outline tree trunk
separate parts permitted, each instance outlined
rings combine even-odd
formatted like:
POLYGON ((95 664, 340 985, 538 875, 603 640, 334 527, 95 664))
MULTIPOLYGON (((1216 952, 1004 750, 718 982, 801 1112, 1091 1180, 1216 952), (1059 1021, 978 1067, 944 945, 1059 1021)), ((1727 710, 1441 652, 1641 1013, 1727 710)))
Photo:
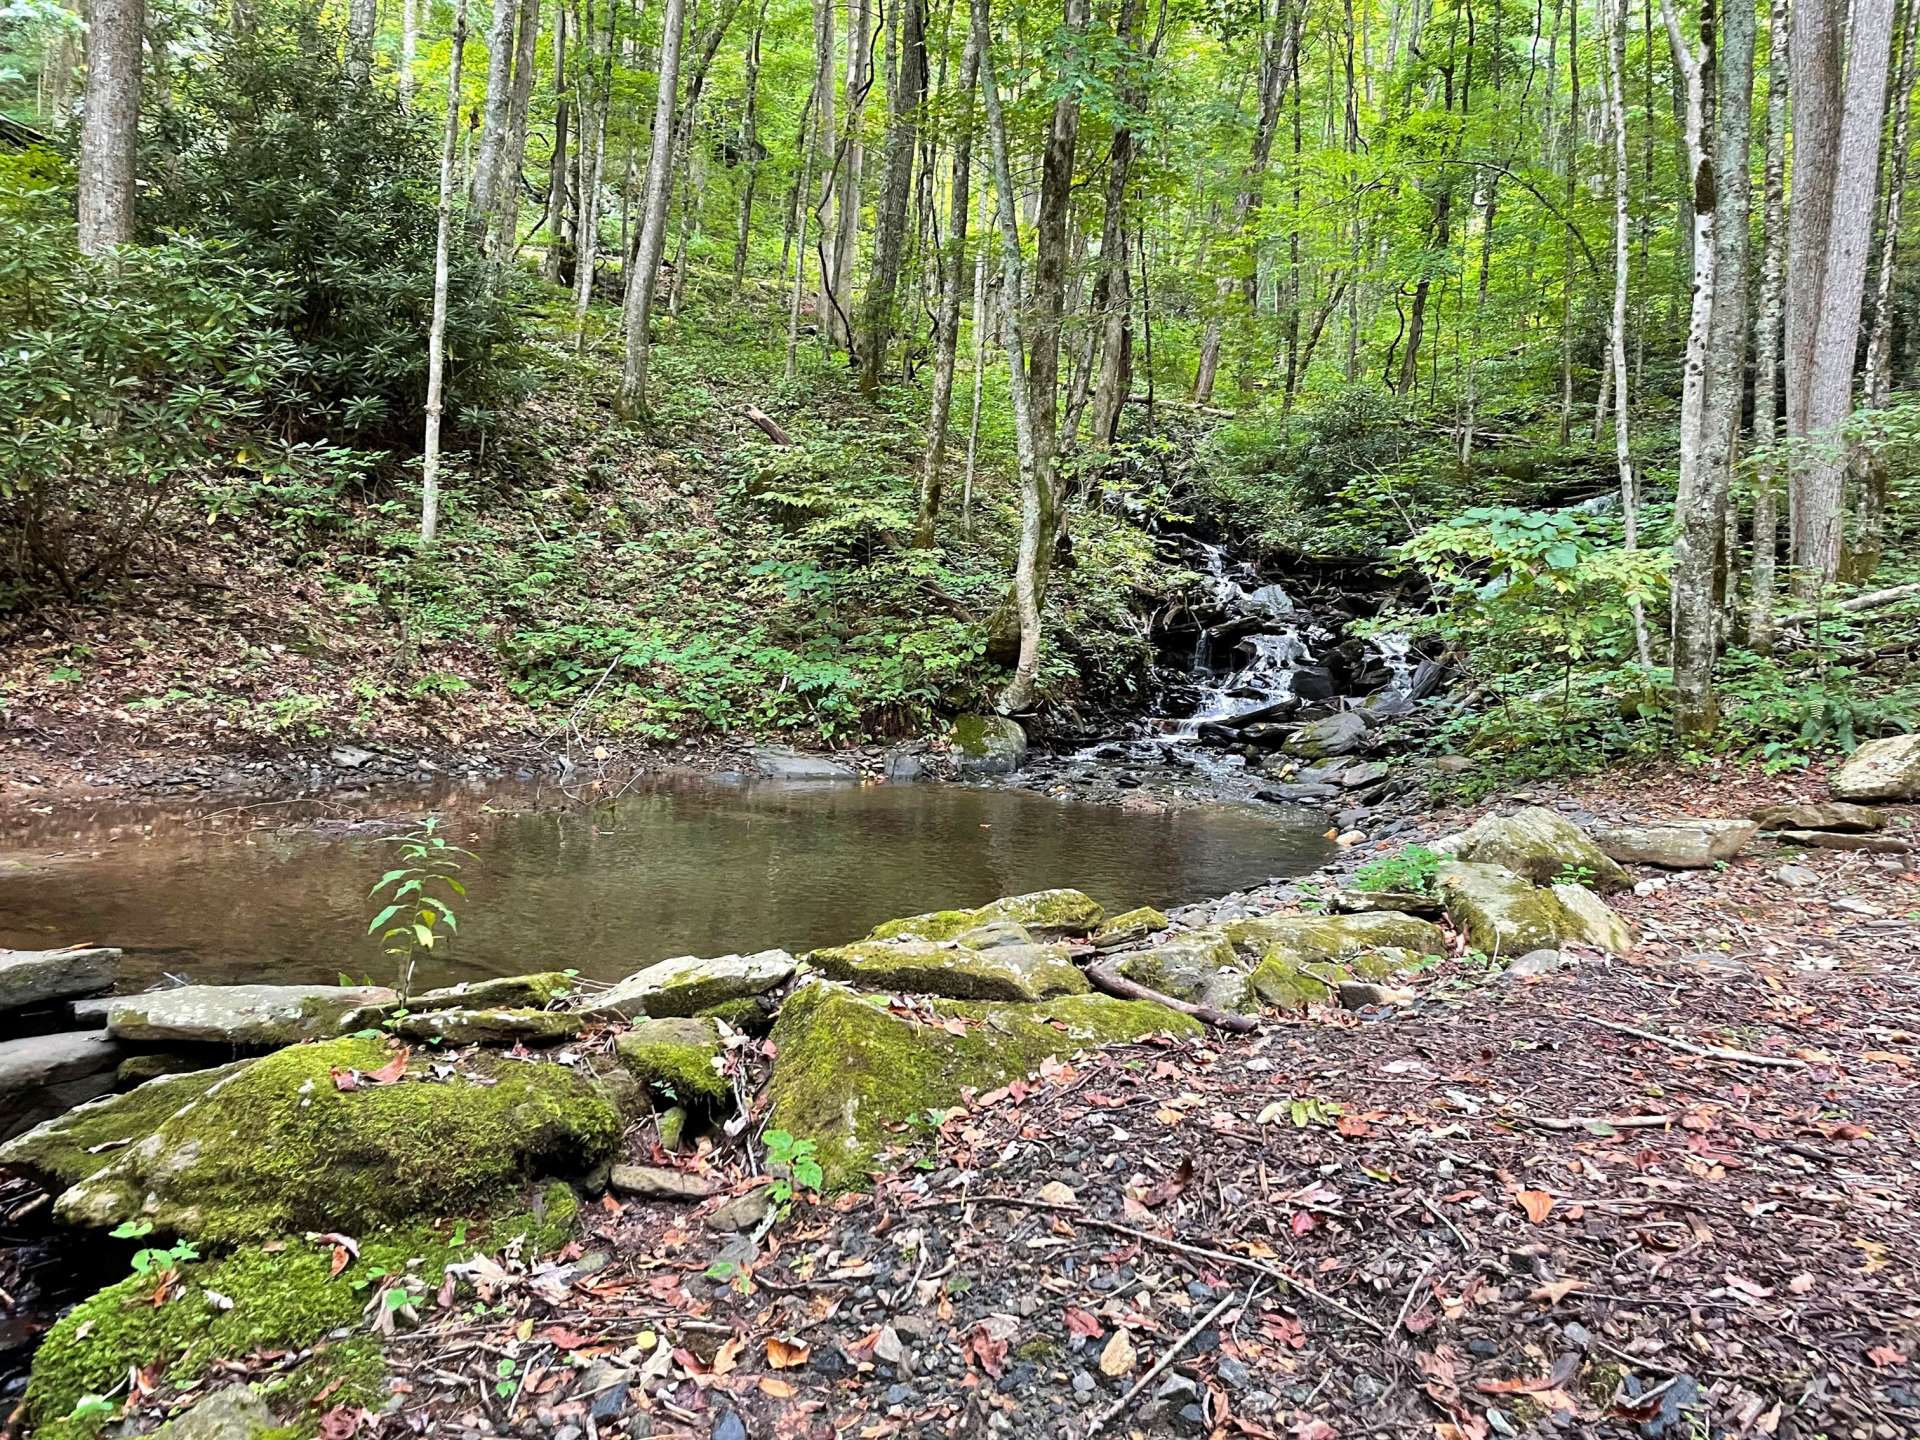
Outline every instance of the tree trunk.
MULTIPOLYGON (((810 120, 817 127, 816 102, 819 94, 816 88, 803 112, 797 134, 800 162, 793 193, 792 209, 795 240, 792 249, 793 274, 785 349, 783 374, 787 381, 795 380, 797 373, 797 351, 805 283, 807 231, 812 212, 808 199, 816 153, 820 148, 810 127, 810 120)), ((822 7, 816 6, 816 16, 822 7)))
MULTIPOLYGON (((520 0, 507 138, 500 171, 496 226, 492 253, 504 263, 512 259, 518 246, 525 158, 540 25, 541 0, 520 0)), ((610 25, 614 0, 608 0, 610 25)))
POLYGON ((494 14, 488 37, 489 60, 481 133, 473 167, 467 226, 477 240, 489 234, 493 220, 510 116, 516 0, 494 0, 494 14))
POLYGON ((99 255, 131 242, 134 236, 136 155, 142 78, 142 41, 145 28, 145 0, 90 0, 86 46, 87 72, 77 171, 78 245, 83 254, 99 255))
MULTIPOLYGON (((1064 540, 1065 511, 1058 490, 1059 418, 1059 368, 1069 249, 1069 214, 1080 114, 1078 89, 1070 86, 1055 102, 1042 154, 1041 180, 1036 219, 1033 313, 1028 365, 1036 476, 1043 492, 1041 549, 1034 559, 1038 596, 1043 596, 1054 551, 1064 540)), ((1080 59, 1088 17, 1088 0, 1064 0, 1063 19, 1066 42, 1080 59)))
POLYGON ((1000 700, 1002 710, 1021 710, 1031 704, 1039 656, 1044 578, 1040 556, 1050 538, 1048 478, 1039 469, 1039 454, 1023 334, 1024 270, 1006 122, 992 54, 990 0, 970 0, 973 25, 980 37, 980 77, 1002 234, 1002 301, 1021 493, 1021 526, 1015 574, 1015 596, 1020 632, 1020 650, 1014 674, 1000 700))
POLYGON ((576 231, 574 340, 576 353, 584 351, 587 321, 596 275, 601 215, 600 202, 604 177, 607 127, 612 98, 611 82, 616 34, 618 0, 606 0, 607 24, 603 39, 595 41, 593 0, 585 0, 584 31, 587 44, 582 66, 581 115, 582 134, 580 220, 576 231))
POLYGON ((973 345, 970 416, 963 481, 962 510, 962 534, 971 540, 973 532, 973 496, 983 398, 987 331, 987 258, 984 248, 975 258, 972 319, 973 345))
POLYGON ((1755 329, 1756 370, 1753 427, 1756 454, 1748 643, 1756 653, 1771 654, 1773 640, 1780 467, 1775 445, 1780 394, 1780 351, 1787 239, 1784 194, 1789 58, 1788 0, 1771 0, 1769 35, 1769 83, 1764 184, 1764 250, 1759 313, 1755 329))
POLYGON ((370 79, 375 36, 377 31, 377 0, 350 0, 348 15, 347 46, 347 71, 351 83, 365 85, 370 79))
POLYGON ((947 242, 950 259, 936 319, 935 352, 926 455, 922 470, 916 528, 916 545, 932 546, 941 501, 942 477, 956 363, 963 285, 967 267, 972 148, 974 125, 974 100, 978 80, 981 33, 970 24, 962 60, 959 91, 962 107, 955 134, 950 187, 950 226, 947 242))
POLYGON ((418 6, 421 0, 402 0, 401 7, 402 31, 398 81, 399 91, 403 105, 410 108, 413 94, 413 70, 417 59, 418 37, 418 6))
MULTIPOLYGON (((741 198, 733 263, 733 287, 737 295, 744 283, 756 190, 761 166, 761 150, 757 125, 762 42, 769 0, 761 0, 748 50, 740 138, 741 157, 746 169, 741 198)), ((805 134, 805 120, 803 116, 801 134, 805 134)))
POLYGON ((857 255, 865 150, 862 128, 865 104, 874 77, 871 60, 872 0, 858 0, 849 32, 846 72, 846 113, 837 173, 835 228, 832 236, 831 283, 827 288, 823 322, 830 342, 851 352, 854 341, 851 316, 853 274, 857 255))
POLYGON ((563 230, 567 206, 569 100, 566 76, 566 30, 568 14, 565 0, 556 5, 553 36, 553 59, 556 93, 553 151, 550 166, 546 221, 547 244, 542 263, 542 278, 552 285, 559 285, 564 278, 565 250, 563 230))
POLYGON ((460 118, 461 77, 467 29, 467 0, 456 0, 448 75, 448 94, 441 160, 436 232, 435 267, 432 317, 430 326, 423 462, 421 541, 430 546, 437 537, 440 496, 439 472, 445 356, 445 332, 448 307, 449 268, 455 175, 454 166, 460 118))
POLYGON ((866 393, 878 388, 892 338, 895 295, 905 255, 914 161, 919 142, 918 123, 928 75, 922 0, 901 0, 900 47, 886 146, 872 270, 865 298, 864 335, 860 345, 859 386, 866 393))
POLYGON ((658 72, 658 82, 642 220, 637 246, 627 273, 624 311, 626 330, 625 357, 617 409, 628 419, 647 413, 647 382, 651 348, 650 319, 653 294, 666 237, 671 180, 676 107, 686 0, 666 0, 658 72))

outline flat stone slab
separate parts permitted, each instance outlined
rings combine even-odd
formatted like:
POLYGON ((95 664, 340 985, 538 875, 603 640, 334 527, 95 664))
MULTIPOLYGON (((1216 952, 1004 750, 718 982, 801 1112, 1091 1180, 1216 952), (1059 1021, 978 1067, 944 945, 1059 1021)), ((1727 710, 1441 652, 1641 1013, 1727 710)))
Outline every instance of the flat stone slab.
POLYGON ((383 1028, 406 1038, 457 1046, 475 1044, 505 1047, 516 1045, 541 1046, 558 1044, 578 1037, 585 1019, 576 1013, 531 1009, 456 1009, 430 1010, 388 1022, 383 1028))
POLYGON ((1775 838, 1781 842, 1810 848, 1895 854, 1908 853, 1914 848, 1912 842, 1897 836, 1881 834, 1807 830, 1783 830, 1776 833, 1775 838))
POLYGON ((1640 864, 1672 869, 1703 869, 1730 860, 1739 854, 1758 832, 1758 823, 1749 819, 1693 819, 1689 818, 1638 824, 1593 825, 1591 832, 1596 845, 1612 860, 1624 864, 1640 864))
POLYGON ((1920 734, 1905 734, 1873 740, 1860 746, 1830 778, 1829 789, 1837 800, 1879 802, 1920 798, 1920 734))
POLYGON ((846 782, 858 780, 858 772, 851 766, 824 756, 805 753, 782 747, 758 747, 751 752, 756 771, 769 778, 792 781, 827 782, 846 782))
POLYGON ((611 1169, 610 1186, 616 1192, 643 1198, 693 1202, 707 1199, 718 1192, 715 1184, 704 1177, 671 1168, 632 1164, 617 1164, 611 1169))
POLYGON ((696 1102, 720 1105, 732 1100, 731 1081, 718 1067, 724 1048, 718 1025, 711 1019, 699 1017, 644 1018, 615 1040, 615 1050, 622 1064, 639 1081, 653 1090, 666 1092, 683 1105, 692 1107, 696 1102))
POLYGON ((124 1053, 122 1047, 97 1032, 40 1035, 0 1043, 0 1139, 8 1139, 76 1106, 108 1092, 114 1085, 117 1066, 124 1053))
POLYGON ((1871 832, 1883 829, 1887 819, 1885 813, 1868 806, 1837 802, 1799 802, 1762 806, 1750 812, 1749 817, 1765 830, 1814 830, 1844 832, 1871 832))
POLYGON ((785 983, 798 967, 795 958, 785 950, 771 949, 748 955, 733 954, 716 957, 677 957, 658 962, 596 994, 583 994, 578 1003, 579 1014, 598 1019, 689 1016, 727 1002, 763 994, 785 983))
POLYGON ((333 1037, 363 1007, 392 1007, 398 1002, 394 991, 381 987, 353 987, 312 985, 238 985, 234 986, 189 986, 115 998, 108 1008, 107 1028, 115 1038, 129 1041, 214 1043, 245 1047, 278 1047, 311 1039, 333 1037))
POLYGON ((116 981, 121 950, 103 947, 73 947, 65 949, 34 951, 0 949, 0 1011, 14 1011, 90 994, 109 989, 116 981))
POLYGON ((1078 890, 1058 888, 1003 898, 978 907, 933 912, 884 922, 868 935, 869 940, 912 939, 937 942, 955 940, 980 927, 1001 922, 1020 924, 1033 938, 1046 941, 1092 933, 1101 923, 1105 914, 1100 904, 1078 890))
POLYGON ((862 941, 812 952, 808 962, 828 976, 871 990, 888 990, 935 995, 953 999, 1034 1001, 1090 991, 1091 985, 1071 960, 1066 945, 1013 944, 975 950, 966 945, 902 940, 898 941, 862 941))

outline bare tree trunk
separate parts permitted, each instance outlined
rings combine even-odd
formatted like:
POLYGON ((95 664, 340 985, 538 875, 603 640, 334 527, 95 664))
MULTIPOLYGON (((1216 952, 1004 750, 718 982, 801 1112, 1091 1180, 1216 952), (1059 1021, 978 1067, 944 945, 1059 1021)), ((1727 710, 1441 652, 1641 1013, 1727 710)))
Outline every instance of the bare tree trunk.
POLYGON ((942 495, 942 480, 957 354, 963 282, 967 265, 975 93, 978 86, 979 58, 983 36, 970 25, 963 55, 960 80, 961 110, 954 142, 950 188, 950 225, 947 243, 951 258, 936 318, 935 354, 926 455, 922 470, 916 528, 916 544, 932 546, 942 495))
POLYGON ((669 207, 676 108, 686 0, 667 0, 662 35, 651 147, 639 240, 626 279, 625 313, 626 339, 624 365, 618 404, 619 412, 628 419, 646 414, 647 383, 651 349, 650 318, 655 283, 665 243, 669 207))
POLYGON ((467 225, 477 240, 489 234, 497 203, 497 194, 510 114, 516 0, 493 0, 494 10, 488 37, 489 62, 482 127, 473 169, 467 225))
MULTIPOLYGON (((1040 191, 1037 204, 1031 334, 1028 364, 1036 474, 1043 491, 1042 547, 1034 559, 1037 597, 1043 597, 1054 552, 1064 544, 1066 512, 1059 486, 1059 369, 1068 262, 1070 202, 1080 115, 1078 89, 1069 85, 1055 102, 1042 154, 1040 191)), ((1078 53, 1088 22, 1089 0, 1063 0, 1063 22, 1068 44, 1078 53)))
MULTIPOLYGON (((1915 82, 1915 45, 1920 36, 1920 0, 1906 0, 1897 79, 1889 99, 1890 125, 1885 164, 1879 252, 1872 321, 1862 382, 1863 405, 1869 409, 1884 409, 1891 399, 1891 364, 1893 329, 1892 282, 1895 273, 1909 155, 1910 113, 1915 82)), ((1879 446, 1859 445, 1853 453, 1856 489, 1853 535, 1846 545, 1845 572, 1847 580, 1858 584, 1871 576, 1881 561, 1890 470, 1879 446)))
POLYGON ((413 94, 413 71, 417 59, 418 37, 418 6, 421 0, 401 0, 401 17, 402 21, 401 50, 398 79, 399 90, 403 105, 410 108, 413 94))
POLYGON ((142 42, 145 26, 145 0, 91 0, 86 47, 87 72, 78 161, 78 245, 83 254, 99 255, 131 242, 135 231, 136 157, 141 90, 142 42))
POLYGON ((851 351, 854 341, 851 312, 853 275, 857 253, 865 150, 862 127, 865 104, 873 79, 871 48, 873 31, 872 0, 857 0, 849 33, 846 73, 846 116, 838 166, 835 224, 832 240, 831 281, 822 318, 829 342, 851 351))
MULTIPOLYGON (((1099 368, 1092 395, 1092 445, 1096 451, 1107 452, 1116 440, 1132 376, 1132 303, 1129 256, 1130 245, 1127 201, 1132 169, 1139 147, 1138 137, 1128 124, 1115 129, 1109 152, 1101 244, 1101 274, 1097 286, 1095 311, 1088 323, 1100 325, 1099 368)), ((1143 0, 1122 0, 1115 34, 1120 44, 1132 50, 1143 0)), ((1121 103, 1134 112, 1145 107, 1145 87, 1131 68, 1120 89, 1121 103)), ((1148 57, 1156 55, 1164 33, 1164 21, 1148 48, 1148 57)))
POLYGON ((989 0, 970 0, 973 24, 980 37, 980 76, 1002 236, 1002 302, 1022 501, 1020 534, 1015 576, 1015 596, 1020 632, 1020 647, 1015 672, 1000 700, 1002 710, 1020 710, 1031 704, 1039 657, 1044 578, 1040 556, 1050 539, 1048 478, 1041 470, 1023 333, 1024 267, 1018 225, 1017 196, 1013 186, 1006 121, 992 53, 989 0))
POLYGON ((972 319, 973 345, 970 418, 966 450, 962 502, 962 533, 971 540, 973 532, 973 497, 983 396, 988 319, 987 310, 987 258, 984 247, 975 259, 972 319))
POLYGON ((435 271, 432 318, 429 335, 428 378, 425 413, 421 534, 422 544, 431 545, 437 536, 440 496, 439 464, 444 391, 445 333, 448 305, 452 210, 455 185, 454 167, 460 116, 461 76, 467 31, 467 0, 456 0, 448 76, 448 99, 441 160, 436 232, 435 271))
POLYGON ((519 236, 525 155, 539 35, 541 0, 520 0, 507 138, 501 164, 493 254, 504 262, 515 256, 519 236))
POLYGON ((1759 313, 1755 329, 1756 372, 1754 410, 1754 443, 1757 454, 1753 498, 1753 527, 1748 644, 1756 653, 1770 654, 1773 646, 1780 465, 1774 449, 1780 393, 1780 349, 1787 239, 1784 194, 1789 58, 1788 0, 1771 0, 1769 35, 1769 82, 1764 189, 1764 252, 1759 313))
MULTIPOLYGON (((801 162, 793 194, 794 225, 796 233, 792 254, 794 269, 790 299, 783 374, 789 382, 797 376, 797 348, 805 284, 807 229, 812 207, 807 203, 815 156, 819 147, 810 132, 808 115, 803 113, 797 139, 801 154, 801 162)), ((818 90, 808 103, 811 109, 818 90)))
POLYGON ((814 208, 819 269, 819 286, 816 298, 817 331, 829 345, 833 340, 837 301, 833 289, 832 235, 835 227, 834 201, 838 193, 839 168, 844 162, 837 129, 835 95, 839 67, 837 58, 834 0, 815 0, 816 34, 816 89, 823 142, 822 193, 814 208))
POLYGON ((905 255, 914 161, 919 142, 918 121, 928 77, 923 0, 898 0, 902 4, 897 79, 892 98, 872 269, 865 298, 864 336, 860 344, 859 388, 870 393, 879 386, 891 342, 896 292, 905 255))
MULTIPOLYGON (((742 191, 733 262, 733 287, 737 295, 744 284, 756 190, 761 169, 762 151, 757 125, 762 42, 769 0, 761 0, 748 50, 740 136, 740 150, 746 173, 742 191)), ((804 117, 800 133, 805 134, 804 117)))
MULTIPOLYGON (((1561 382, 1559 444, 1564 447, 1569 443, 1574 400, 1573 363, 1574 321, 1574 236, 1569 228, 1562 228, 1561 325, 1560 348, 1561 382)), ((1572 216, 1577 198, 1577 158, 1580 117, 1580 90, 1578 0, 1568 4, 1570 89, 1564 144, 1564 203, 1567 215, 1572 216)))
POLYGON ((584 28, 587 47, 582 66, 581 122, 582 128, 582 174, 579 224, 576 235, 574 344, 577 353, 584 350, 588 315, 596 276, 601 216, 600 205, 604 176, 607 128, 612 99, 611 82, 617 30, 617 0, 606 0, 607 26, 603 41, 595 42, 593 0, 585 0, 584 28), (604 48, 597 54, 596 42, 604 48))
POLYGON ((366 84, 370 78, 375 37, 377 30, 377 0, 350 0, 348 15, 347 46, 347 69, 349 80, 356 84, 366 84))
POLYGON ((553 58, 556 93, 553 152, 550 167, 546 218, 547 244, 542 264, 542 276, 549 284, 558 285, 563 280, 565 253, 563 230, 567 206, 569 102, 566 73, 566 32, 568 13, 565 0, 560 0, 556 7, 553 35, 553 58))
POLYGON ((1798 590, 1810 596, 1837 577, 1843 539, 1842 506, 1847 465, 1843 427, 1852 407, 1852 377, 1875 203, 1878 155, 1892 28, 1893 0, 1856 0, 1849 21, 1847 0, 1801 0, 1792 16, 1793 152, 1788 269, 1793 278, 1785 313, 1788 434, 1801 443, 1791 473, 1792 536, 1798 590))

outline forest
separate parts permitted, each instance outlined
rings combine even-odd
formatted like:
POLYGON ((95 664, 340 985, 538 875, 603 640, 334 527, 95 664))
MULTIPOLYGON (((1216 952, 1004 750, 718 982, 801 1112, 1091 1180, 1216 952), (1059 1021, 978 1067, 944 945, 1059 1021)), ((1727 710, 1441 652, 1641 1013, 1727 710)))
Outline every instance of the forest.
POLYGON ((1887 1, 1743 7, 1419 0, 1039 7, 715 0, 379 6, 105 0, 89 15, 31 0, 7 19, 4 314, 13 341, 0 392, 13 443, 0 471, 0 598, 12 622, 16 710, 304 739, 422 723, 469 735, 585 705, 605 735, 662 740, 699 733, 902 734, 981 705, 1073 726, 1139 705, 1152 682, 1148 612, 1183 588, 1167 532, 1223 537, 1281 570, 1347 565, 1402 576, 1379 616, 1455 667, 1482 701, 1444 739, 1538 767, 1680 751, 1798 756, 1910 723, 1912 315, 1918 276, 1904 218, 1916 15, 1887 1), (292 603, 327 662, 265 661, 258 612, 292 603), (177 623, 140 633, 142 589, 191 623, 219 593, 237 597, 189 658, 177 623))

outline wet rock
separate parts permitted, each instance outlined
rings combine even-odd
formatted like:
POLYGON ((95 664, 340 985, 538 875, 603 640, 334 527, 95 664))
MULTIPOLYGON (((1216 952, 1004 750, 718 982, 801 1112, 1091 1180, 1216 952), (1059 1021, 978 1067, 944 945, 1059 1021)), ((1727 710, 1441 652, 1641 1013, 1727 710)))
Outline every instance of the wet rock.
POLYGON ((851 766, 825 756, 801 752, 785 747, 754 747, 750 753, 756 770, 765 777, 788 781, 825 782, 844 782, 858 780, 858 772, 851 766))
POLYGON ((1860 746, 1830 778, 1829 787, 1834 798, 1844 801, 1894 801, 1920 798, 1920 733, 1891 736, 1870 741, 1860 746))
POLYGON ((1750 818, 1765 830, 1811 830, 1845 832, 1869 832, 1881 830, 1886 824, 1886 813, 1868 806, 1838 802, 1797 802, 1762 806, 1750 812, 1750 818))
POLYGON ((1035 939, 1050 940, 1087 935, 1097 928, 1105 915, 1102 907, 1083 893, 1073 889, 1052 889, 1000 899, 980 907, 935 912, 883 922, 865 937, 870 940, 914 939, 935 942, 953 940, 983 925, 1005 921, 1022 925, 1035 939))
POLYGON ((595 994, 583 994, 575 1004, 580 1014, 595 1019, 686 1016, 733 1001, 767 993, 788 981, 798 965, 789 952, 773 949, 746 955, 731 954, 717 957, 686 956, 660 961, 595 994))
POLYGON ((1340 798, 1343 792, 1338 785, 1289 783, 1263 787, 1255 792, 1255 798, 1268 803, 1319 806, 1340 798))
POLYGON ((610 1185, 613 1191, 642 1198, 678 1201, 700 1201, 711 1197, 717 1191, 712 1181, 693 1173, 668 1168, 635 1164, 616 1164, 611 1169, 610 1185))
POLYGON ((0 1012, 19 1010, 106 990, 116 982, 120 950, 101 947, 74 947, 47 951, 0 950, 0 1012))
POLYGON ((196 985, 115 998, 108 1007, 107 1028, 116 1039, 144 1042, 185 1042, 222 1044, 245 1048, 277 1047, 339 1034, 365 1007, 390 1008, 398 1002, 394 991, 385 987, 304 985, 196 985))
POLYGON ((10 1138, 78 1105, 107 1093, 116 1083, 115 1071, 124 1049, 94 1031, 33 1036, 0 1043, 0 1138, 10 1138))
POLYGON ((957 717, 950 733, 951 754, 960 775, 975 778, 1011 774, 1024 762, 1028 751, 1027 735, 1018 723, 1006 717, 976 714, 957 717))
POLYGON ((243 1070, 252 1061, 245 1060, 214 1068, 156 1078, 124 1093, 89 1097, 0 1146, 0 1163, 25 1175, 42 1188, 59 1192, 109 1165, 123 1148, 152 1132, 163 1120, 206 1095, 213 1086, 243 1070))
POLYGON ((1288 754, 1309 758, 1322 758, 1349 754, 1360 748, 1366 739, 1367 721, 1357 712, 1341 712, 1300 726, 1283 747, 1288 754))
POLYGON ((888 752, 884 765, 884 773, 887 780, 893 783, 910 783, 925 778, 928 769, 918 754, 897 750, 888 752))
POLYGON ((1586 887, 1564 883, 1542 889, 1503 867, 1485 863, 1451 862, 1442 865, 1435 879, 1450 917, 1477 950, 1489 955, 1513 955, 1581 941, 1620 955, 1630 951, 1633 937, 1623 921, 1586 887))
POLYGON ((1126 953, 1114 967, 1125 977, 1171 997, 1235 1012, 1249 1011, 1253 1003, 1248 981, 1249 968, 1223 929, 1212 927, 1180 933, 1145 950, 1126 953))
POLYGON ((1137 942, 1148 935, 1167 929, 1171 923, 1167 915, 1152 907, 1140 907, 1105 920, 1092 934, 1092 942, 1097 949, 1110 949, 1137 942))
POLYGON ((413 1013, 385 1022, 387 1032, 409 1039, 460 1047, 474 1044, 507 1047, 516 1045, 549 1046, 577 1038, 584 1022, 583 1016, 565 1011, 526 1009, 476 1009, 456 1008, 413 1013))
POLYGON ((807 962, 828 976, 868 989, 930 994, 954 999, 1032 1001, 1086 992, 1091 988, 1063 945, 1016 945, 977 950, 961 944, 901 940, 865 941, 813 951, 807 962))
POLYGON ((107 1119, 106 1108, 173 1084, 184 1088, 117 1114, 145 1125, 129 1145, 92 1158, 96 1169, 57 1197, 53 1214, 67 1224, 107 1228, 134 1217, 150 1219, 158 1231, 221 1244, 312 1230, 358 1232, 478 1205, 543 1174, 581 1174, 610 1157, 622 1131, 619 1116, 595 1082, 567 1066, 472 1053, 446 1079, 440 1058, 417 1056, 397 1080, 383 1083, 372 1078, 395 1057, 384 1040, 349 1038, 286 1048, 221 1076, 177 1109, 169 1101, 192 1094, 189 1077, 156 1081, 103 1104, 94 1120, 107 1119))
POLYGON ((1555 812, 1533 805, 1508 815, 1487 815, 1447 842, 1436 842, 1434 848, 1456 855, 1460 860, 1501 867, 1534 883, 1544 886, 1571 872, 1603 894, 1629 889, 1633 878, 1603 852, 1583 830, 1555 812))
POLYGON ((886 1009, 880 997, 864 996, 816 981, 790 995, 772 1035, 775 1048, 769 1124, 816 1140, 829 1188, 841 1189, 857 1180, 882 1148, 897 1141, 893 1128, 914 1117, 958 1103, 964 1089, 985 1090, 1031 1074, 1043 1060, 1104 1044, 1129 1042, 1157 1032, 1198 1035, 1198 1023, 1161 1006, 1094 995, 1071 996, 1034 1005, 932 1001, 929 1006, 945 1025, 925 1025, 886 1009))
POLYGON ((731 1083, 715 1064, 725 1052, 718 1026, 712 1019, 690 1017, 643 1019, 615 1040, 615 1051, 624 1067, 641 1083, 686 1104, 729 1102, 732 1097, 731 1083))
POLYGON ((407 1005, 411 1011, 450 1008, 483 1009, 541 1009, 569 996, 578 988, 578 978, 557 971, 467 982, 409 995, 407 1005))
POLYGON ((154 1440, 260 1440, 267 1435, 283 1433, 264 1400, 243 1384, 235 1384, 205 1396, 184 1413, 154 1431, 154 1440))
POLYGON ((1686 819, 1637 824, 1612 824, 1592 826, 1592 839, 1609 858, 1623 864, 1645 864, 1671 869, 1703 869, 1735 858, 1753 838, 1759 827, 1754 821, 1741 819, 1686 819))

